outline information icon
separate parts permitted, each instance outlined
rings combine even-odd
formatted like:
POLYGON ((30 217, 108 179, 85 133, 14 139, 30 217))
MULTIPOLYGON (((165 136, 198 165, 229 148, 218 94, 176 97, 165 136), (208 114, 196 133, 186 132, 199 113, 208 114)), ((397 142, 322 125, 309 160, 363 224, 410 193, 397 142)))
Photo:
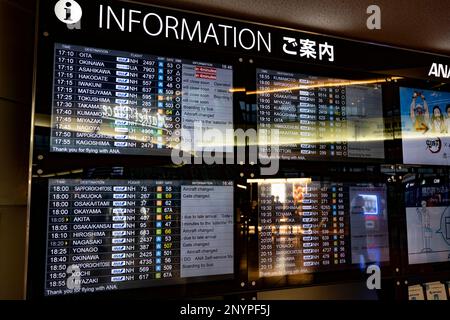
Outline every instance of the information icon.
POLYGON ((56 3, 54 11, 57 18, 62 22, 68 24, 76 24, 81 20, 82 16, 82 9, 80 5, 76 1, 72 0, 61 0, 56 3))

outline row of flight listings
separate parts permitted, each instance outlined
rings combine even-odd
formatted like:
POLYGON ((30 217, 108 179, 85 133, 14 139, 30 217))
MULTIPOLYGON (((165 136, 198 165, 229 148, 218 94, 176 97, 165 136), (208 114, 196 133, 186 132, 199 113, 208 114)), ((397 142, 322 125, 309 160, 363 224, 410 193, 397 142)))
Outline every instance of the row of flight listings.
MULTIPOLYGON (((49 188, 45 296, 59 295, 185 283, 192 281, 233 279, 236 273, 235 238, 234 181, 112 180, 49 179, 49 188)), ((167 152, 180 145, 194 144, 196 121, 200 121, 203 128, 225 130, 233 127, 233 66, 207 63, 103 49, 55 43, 51 136, 51 152, 147 155, 167 152)), ((374 262, 386 264, 389 260, 389 247, 386 188, 383 184, 352 184, 303 178, 295 179, 247 181, 257 185, 259 266, 259 277, 266 277, 348 269, 374 262)), ((287 159, 384 158, 381 88, 378 84, 352 85, 345 81, 277 71, 257 69, 257 127, 280 131, 280 157, 287 159)), ((448 179, 430 179, 410 182, 407 186, 408 254, 410 264, 449 261, 450 217, 448 211, 448 179)), ((403 144, 405 161, 421 161, 430 164, 447 164, 446 153, 441 151, 449 126, 448 116, 441 106, 450 99, 450 94, 401 87, 403 144), (420 148, 428 151, 415 155, 420 148)))
MULTIPOLYGON (((230 152, 225 146, 230 145, 226 132, 233 129, 233 69, 231 65, 215 64, 119 51, 62 44, 55 44, 53 92, 51 114, 51 131, 50 148, 51 152, 144 155, 170 154, 173 148, 189 152, 198 152, 212 150, 230 152)), ((277 141, 267 137, 271 142, 264 146, 261 139, 259 149, 262 156, 276 147, 280 159, 317 160, 338 159, 383 159, 386 134, 383 119, 381 84, 348 81, 263 69, 256 69, 256 91, 246 93, 256 95, 257 101, 256 121, 259 134, 277 132, 277 141)), ((450 92, 401 87, 399 91, 402 128, 403 158, 405 164, 449 165, 450 92)))

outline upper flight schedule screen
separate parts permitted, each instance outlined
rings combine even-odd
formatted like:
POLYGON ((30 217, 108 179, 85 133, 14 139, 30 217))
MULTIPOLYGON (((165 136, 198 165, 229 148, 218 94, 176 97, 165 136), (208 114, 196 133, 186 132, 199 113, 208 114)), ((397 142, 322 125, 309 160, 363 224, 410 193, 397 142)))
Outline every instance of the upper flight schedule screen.
POLYGON ((109 180, 56 180, 49 180, 49 198, 45 295, 61 295, 153 286, 181 283, 194 279, 231 278, 234 271, 233 204, 233 183, 229 181, 109 180))
POLYGON ((259 225, 261 229, 259 237, 260 277, 266 277, 344 269, 354 264, 363 266, 369 263, 389 261, 389 247, 386 196, 386 187, 382 185, 362 184, 353 185, 340 183, 315 181, 308 179, 287 179, 283 181, 266 181, 259 183, 259 225))
POLYGON ((54 54, 54 74, 52 112, 51 152, 115 154, 164 154, 181 144, 190 146, 189 151, 202 149, 194 139, 194 122, 200 122, 204 131, 211 128, 222 130, 233 127, 233 104, 231 91, 233 72, 231 66, 198 62, 134 53, 62 44, 56 44, 54 54))
MULTIPOLYGON (((343 159, 352 158, 384 158, 384 127, 382 105, 382 91, 380 86, 375 84, 367 85, 350 85, 350 81, 322 78, 306 75, 261 69, 257 69, 257 104, 258 110, 257 121, 259 129, 278 130, 279 134, 279 158, 290 160, 343 159)), ((270 153, 270 147, 260 147, 262 155, 270 153)))

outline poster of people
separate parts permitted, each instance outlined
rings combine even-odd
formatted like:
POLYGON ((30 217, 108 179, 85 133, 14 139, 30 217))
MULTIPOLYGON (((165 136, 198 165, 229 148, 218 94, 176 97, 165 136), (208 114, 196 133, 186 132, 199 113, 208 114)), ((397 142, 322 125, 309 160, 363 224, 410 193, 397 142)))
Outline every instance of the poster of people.
POLYGON ((445 92, 401 87, 400 92, 401 116, 402 125, 403 163, 408 164, 443 165, 450 165, 450 92, 445 92))

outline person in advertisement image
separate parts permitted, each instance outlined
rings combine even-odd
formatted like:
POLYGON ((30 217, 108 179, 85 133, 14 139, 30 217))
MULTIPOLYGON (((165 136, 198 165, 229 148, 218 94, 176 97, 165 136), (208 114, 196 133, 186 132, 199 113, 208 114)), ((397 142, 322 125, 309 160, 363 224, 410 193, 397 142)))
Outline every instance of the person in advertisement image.
POLYGON ((429 211, 427 207, 427 202, 423 200, 422 202, 421 200, 421 207, 416 209, 421 226, 422 235, 423 243, 423 248, 420 252, 432 252, 432 249, 430 247, 430 243, 433 236, 432 232, 431 223, 431 219, 429 211))
POLYGON ((401 87, 400 90, 400 96, 402 127, 403 158, 405 164, 449 165, 449 156, 450 138, 449 134, 450 126, 450 92, 446 92, 408 88, 401 87))
POLYGON ((450 104, 447 104, 446 109, 446 113, 444 122, 445 128, 445 132, 448 134, 450 131, 450 104))

